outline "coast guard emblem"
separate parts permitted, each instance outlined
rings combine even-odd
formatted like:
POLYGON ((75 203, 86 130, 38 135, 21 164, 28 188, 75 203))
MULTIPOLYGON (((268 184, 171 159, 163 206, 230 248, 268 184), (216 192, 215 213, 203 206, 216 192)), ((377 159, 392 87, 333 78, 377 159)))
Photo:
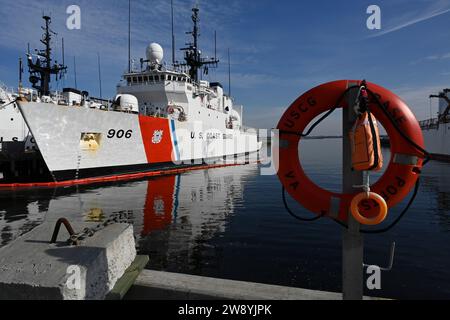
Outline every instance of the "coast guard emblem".
POLYGON ((155 130, 152 138, 152 143, 154 144, 158 144, 162 141, 163 135, 163 131, 161 130, 155 130))
POLYGON ((163 216, 165 212, 164 211, 165 203, 164 205, 164 200, 161 198, 155 198, 154 201, 153 208, 156 215, 163 216))

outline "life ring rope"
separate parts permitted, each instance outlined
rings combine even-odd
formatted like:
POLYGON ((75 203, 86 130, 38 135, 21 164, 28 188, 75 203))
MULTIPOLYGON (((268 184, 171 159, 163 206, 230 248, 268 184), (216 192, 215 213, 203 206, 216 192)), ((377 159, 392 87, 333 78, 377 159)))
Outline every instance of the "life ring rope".
POLYGON ((368 89, 366 90, 375 101, 378 106, 389 119, 392 124, 397 131, 407 142, 413 146, 418 150, 423 153, 424 157, 425 158, 423 163, 422 166, 426 165, 431 159, 430 157, 430 153, 423 148, 418 145, 399 128, 395 120, 392 116, 386 109, 380 101, 378 97, 372 90, 368 89))
POLYGON ((301 217, 293 212, 289 207, 286 196, 286 190, 283 186, 282 188, 282 197, 284 206, 290 215, 296 219, 305 222, 312 222, 320 219, 324 217, 324 215, 317 215, 316 217, 310 218, 305 218, 301 217))
POLYGON ((339 106, 342 102, 346 95, 352 90, 356 88, 357 88, 361 87, 356 85, 355 86, 351 86, 345 90, 343 94, 339 97, 334 106, 320 118, 313 124, 310 127, 305 134, 297 132, 286 130, 279 130, 280 135, 281 134, 289 134, 296 135, 302 137, 308 137, 312 132, 320 123, 326 119, 339 108, 339 106))

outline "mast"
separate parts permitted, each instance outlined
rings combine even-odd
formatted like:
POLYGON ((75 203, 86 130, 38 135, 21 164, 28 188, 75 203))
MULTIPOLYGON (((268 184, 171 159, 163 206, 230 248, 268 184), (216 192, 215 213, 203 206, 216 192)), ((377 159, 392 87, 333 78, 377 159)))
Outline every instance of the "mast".
POLYGON ((19 94, 20 96, 22 92, 23 82, 23 62, 21 56, 19 59, 19 94))
POLYGON ((172 33, 172 65, 175 65, 175 42, 174 25, 174 9, 173 0, 171 0, 171 15, 172 33))
POLYGON ((51 17, 43 15, 43 19, 45 20, 45 26, 42 28, 44 32, 41 42, 44 46, 44 49, 40 50, 36 49, 37 57, 34 62, 32 56, 28 51, 28 64, 30 76, 29 80, 32 84, 32 87, 38 91, 40 95, 50 95, 50 87, 51 75, 58 75, 68 68, 62 64, 57 64, 57 61, 52 67, 52 56, 51 58, 52 51, 51 44, 52 36, 57 34, 50 29, 51 17))
POLYGON ((65 65, 65 51, 64 38, 62 38, 62 65, 65 65))
POLYGON ((128 26, 128 72, 131 73, 131 0, 129 0, 129 5, 128 26))
POLYGON ((77 82, 77 72, 76 61, 76 57, 75 55, 73 60, 74 66, 74 79, 75 89, 78 89, 77 82))
POLYGON ((100 53, 96 53, 98 54, 98 68, 99 84, 99 88, 100 98, 103 99, 102 94, 102 83, 101 70, 101 66, 100 53))
POLYGON ((228 47, 228 74, 229 90, 229 95, 231 98, 231 69, 230 50, 228 47))
POLYGON ((193 31, 186 33, 192 35, 193 42, 186 44, 189 46, 180 50, 185 51, 185 63, 177 64, 173 65, 176 67, 187 66, 189 69, 189 74, 191 78, 195 82, 199 82, 199 72, 203 67, 207 72, 208 66, 217 67, 219 60, 215 57, 210 59, 206 59, 201 57, 201 52, 199 48, 198 41, 200 35, 199 32, 199 9, 196 7, 192 9, 193 15, 192 14, 193 27, 193 31))

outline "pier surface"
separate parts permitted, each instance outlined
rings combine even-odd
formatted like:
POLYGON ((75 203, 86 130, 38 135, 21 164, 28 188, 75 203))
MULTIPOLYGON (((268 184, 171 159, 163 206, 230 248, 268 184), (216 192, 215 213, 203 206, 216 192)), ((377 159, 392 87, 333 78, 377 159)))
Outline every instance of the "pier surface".
MULTIPOLYGON (((336 293, 281 286, 237 281, 203 277, 197 276, 156 271, 144 270, 137 279, 135 284, 128 293, 125 299, 134 300, 209 300, 213 299, 236 300, 342 300, 342 293, 336 293)), ((377 298, 363 297, 366 300, 380 300, 377 298)))

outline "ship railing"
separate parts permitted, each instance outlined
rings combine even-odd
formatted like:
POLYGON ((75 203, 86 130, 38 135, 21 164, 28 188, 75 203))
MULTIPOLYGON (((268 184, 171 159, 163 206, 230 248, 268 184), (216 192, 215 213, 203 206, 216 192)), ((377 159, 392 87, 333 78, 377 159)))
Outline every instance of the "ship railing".
POLYGON ((438 126, 439 120, 436 118, 432 118, 430 119, 424 120, 419 122, 420 126, 423 130, 436 129, 438 126))
POLYGON ((64 95, 60 92, 55 92, 50 96, 54 99, 52 100, 56 100, 57 102, 61 101, 65 99, 64 95))
POLYGON ((5 97, 3 98, 8 98, 9 100, 9 96, 14 95, 15 93, 14 89, 11 87, 9 87, 2 82, 0 82, 0 90, 1 94, 0 95, 3 95, 4 93, 5 97))
POLYGON ((14 91, 15 90, 11 87, 9 87, 2 82, 0 82, 0 88, 5 91, 9 93, 13 93, 14 91))
POLYGON ((110 107, 113 103, 113 101, 108 99, 99 98, 95 97, 89 97, 89 101, 105 105, 105 106, 110 107))

